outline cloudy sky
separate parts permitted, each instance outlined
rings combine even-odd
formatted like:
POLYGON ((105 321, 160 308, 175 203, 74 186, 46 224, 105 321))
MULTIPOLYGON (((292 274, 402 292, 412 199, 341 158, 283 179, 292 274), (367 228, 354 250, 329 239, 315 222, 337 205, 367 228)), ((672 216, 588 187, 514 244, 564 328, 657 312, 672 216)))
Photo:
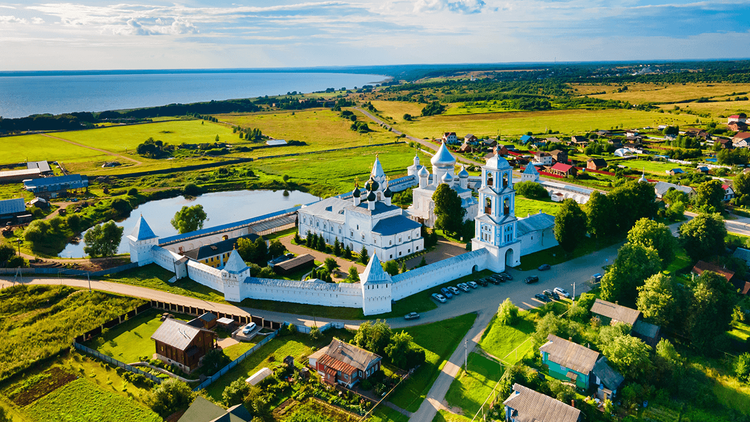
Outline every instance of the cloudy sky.
POLYGON ((429 63, 477 63, 728 58, 750 57, 750 0, 681 2, 674 0, 344 0, 270 0, 264 1, 186 0, 179 3, 155 0, 45 2, 25 1, 17 3, 0 1, 0 70, 219 68, 295 67, 429 63))

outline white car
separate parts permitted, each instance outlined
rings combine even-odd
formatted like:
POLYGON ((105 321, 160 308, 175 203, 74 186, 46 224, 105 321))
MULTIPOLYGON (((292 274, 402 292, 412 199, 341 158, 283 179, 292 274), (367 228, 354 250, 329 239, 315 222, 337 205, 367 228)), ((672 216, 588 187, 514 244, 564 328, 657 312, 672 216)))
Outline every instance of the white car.
POLYGON ((470 281, 466 284, 468 284, 468 286, 474 289, 478 288, 478 284, 477 283, 473 281, 470 281))
POLYGON ((257 326, 255 322, 252 322, 248 324, 243 328, 242 332, 246 335, 253 331, 257 326))
POLYGON ((456 296, 460 294, 461 291, 457 288, 453 286, 448 286, 447 288, 456 296))
POLYGON ((560 296, 570 299, 571 297, 570 293, 568 293, 565 289, 558 287, 556 287, 552 290, 560 296))
POLYGON ((465 292, 468 292, 469 290, 469 286, 464 283, 460 283, 456 286, 465 292))
POLYGON ((442 294, 434 293, 430 296, 432 296, 432 298, 440 302, 441 303, 446 303, 446 299, 442 294))

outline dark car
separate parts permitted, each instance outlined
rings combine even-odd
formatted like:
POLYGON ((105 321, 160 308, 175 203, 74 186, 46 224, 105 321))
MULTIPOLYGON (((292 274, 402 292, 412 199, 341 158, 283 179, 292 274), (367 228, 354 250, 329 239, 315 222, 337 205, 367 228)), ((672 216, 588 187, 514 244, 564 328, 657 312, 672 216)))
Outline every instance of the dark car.
POLYGON ((505 277, 500 274, 495 274, 497 275, 492 275, 491 278, 492 278, 499 282, 503 282, 507 281, 505 277))
POLYGON ((483 287, 487 287, 488 286, 488 282, 487 279, 484 278, 482 279, 477 280, 477 284, 478 284, 483 287))
POLYGON ((404 319, 407 320, 413 320, 421 318, 419 314, 415 312, 412 312, 404 316, 404 319))
POLYGON ((500 280, 497 278, 493 276, 491 276, 486 279, 486 280, 493 284, 498 285, 500 284, 500 280))
POLYGON ((544 271, 552 269, 550 268, 552 267, 548 264, 543 264, 538 267, 539 272, 540 271, 544 271))
POLYGON ((543 294, 536 294, 534 297, 540 301, 546 303, 550 302, 551 300, 550 298, 543 294))
POLYGON ((440 289, 442 294, 448 299, 451 299, 453 296, 452 292, 445 287, 444 287, 440 289))
POLYGON ((544 290, 543 293, 546 296, 552 299, 556 300, 560 300, 560 296, 555 292, 550 290, 544 290))
POLYGON ((539 277, 537 276, 529 276, 523 281, 527 284, 535 283, 539 281, 539 277))
POLYGON ((507 272, 503 272, 499 274, 506 280, 513 280, 513 277, 507 272))

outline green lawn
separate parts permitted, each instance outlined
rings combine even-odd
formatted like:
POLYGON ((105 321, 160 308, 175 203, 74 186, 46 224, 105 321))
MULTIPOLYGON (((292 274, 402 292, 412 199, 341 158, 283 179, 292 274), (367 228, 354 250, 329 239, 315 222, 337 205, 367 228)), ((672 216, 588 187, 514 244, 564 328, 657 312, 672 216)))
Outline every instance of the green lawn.
POLYGON ((648 173, 652 173, 661 176, 667 176, 667 171, 676 168, 680 168, 687 172, 695 169, 691 167, 678 165, 677 163, 672 163, 661 161, 633 160, 625 160, 623 161, 617 161, 616 164, 627 166, 634 170, 641 172, 643 170, 648 173))
POLYGON ((395 390, 389 399, 395 405, 412 412, 416 412, 432 386, 444 364, 454 351, 463 337, 473 324, 477 315, 472 313, 435 323, 412 327, 404 330, 412 336, 415 343, 426 350, 426 362, 395 390))
MULTIPOLYGON (((140 357, 146 356, 150 357, 155 351, 155 345, 151 337, 161 324, 160 315, 154 310, 148 310, 121 324, 108 330, 105 334, 86 343, 85 345, 124 363, 131 363, 141 361, 140 357)), ((185 321, 192 320, 191 316, 175 314, 175 318, 185 321)))
POLYGON ((39 160, 58 161, 62 161, 66 163, 70 161, 92 160, 95 159, 103 161, 108 160, 114 160, 114 157, 108 156, 102 152, 70 144, 66 142, 41 135, 36 134, 32 135, 28 135, 5 137, 2 140, 3 147, 0 151, 0 164, 5 164, 39 160))
POLYGON ((479 344, 482 349, 494 356, 505 361, 508 365, 512 365, 519 361, 528 353, 533 350, 534 346, 532 341, 527 341, 535 331, 535 324, 529 319, 530 313, 525 311, 519 311, 519 321, 513 326, 509 326, 499 323, 494 316, 489 326, 485 331, 479 344))
POLYGON ((221 293, 189 279, 183 279, 179 280, 174 283, 167 282, 174 274, 162 268, 155 264, 145 266, 108 276, 102 277, 103 281, 117 282, 154 289, 208 301, 220 303, 227 303, 221 293))
POLYGON ((34 418, 40 421, 101 422, 146 422, 151 421, 158 422, 162 420, 158 415, 149 409, 115 393, 104 391, 85 379, 77 379, 33 403, 28 409, 29 414, 34 418))
POLYGON ((457 415, 448 411, 444 410, 439 410, 435 417, 434 416, 433 422, 468 422, 472 419, 464 416, 457 415))
POLYGON ((522 218, 539 213, 539 211, 551 215, 556 215, 562 203, 553 202, 550 200, 539 200, 531 199, 520 196, 517 195, 515 199, 515 214, 517 218, 522 218))
POLYGON ((445 399, 449 405, 461 408, 466 416, 473 417, 490 394, 503 373, 503 369, 502 365, 493 360, 481 355, 477 353, 471 353, 468 358, 468 370, 462 369, 458 378, 453 381, 446 395, 445 399))
MULTIPOLYGON (((223 349, 225 355, 226 355, 232 360, 236 359, 249 350, 257 344, 257 342, 249 341, 251 342, 241 342, 235 345, 227 347, 228 348, 223 349)), ((263 338, 256 337, 254 338, 258 340, 263 338)))
POLYGON ((678 247, 676 251, 675 259, 670 263, 666 269, 668 271, 672 274, 674 274, 692 267, 692 261, 687 255, 683 247, 678 247))

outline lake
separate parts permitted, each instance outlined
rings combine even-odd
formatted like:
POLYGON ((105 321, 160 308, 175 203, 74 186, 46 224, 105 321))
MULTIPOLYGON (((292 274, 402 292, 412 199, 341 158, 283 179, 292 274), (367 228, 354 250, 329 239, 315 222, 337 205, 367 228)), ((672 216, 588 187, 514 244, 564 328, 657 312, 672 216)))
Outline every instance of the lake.
POLYGON ((387 76, 366 74, 232 71, 174 71, 127 72, 115 71, 69 73, 65 72, 0 72, 0 117, 15 118, 44 113, 59 114, 73 112, 93 112, 166 105, 174 103, 188 103, 208 101, 281 95, 294 91, 308 93, 332 88, 339 89, 345 87, 349 89, 386 80, 387 76))
MULTIPOLYGON (((203 224, 205 228, 211 227, 255 217, 290 208, 302 204, 308 204, 316 201, 320 198, 313 195, 298 191, 289 191, 289 196, 284 196, 283 191, 255 190, 243 190, 209 193, 193 198, 178 197, 147 202, 132 211, 130 217, 118 223, 118 226, 124 227, 123 238, 118 249, 118 253, 129 253, 128 242, 126 238, 132 231, 141 214, 158 237, 165 237, 178 234, 170 222, 176 212, 184 206, 202 205, 209 219, 203 224)), ((82 240, 79 244, 69 244, 58 256, 69 258, 80 258, 85 256, 83 250, 84 244, 82 240)))

